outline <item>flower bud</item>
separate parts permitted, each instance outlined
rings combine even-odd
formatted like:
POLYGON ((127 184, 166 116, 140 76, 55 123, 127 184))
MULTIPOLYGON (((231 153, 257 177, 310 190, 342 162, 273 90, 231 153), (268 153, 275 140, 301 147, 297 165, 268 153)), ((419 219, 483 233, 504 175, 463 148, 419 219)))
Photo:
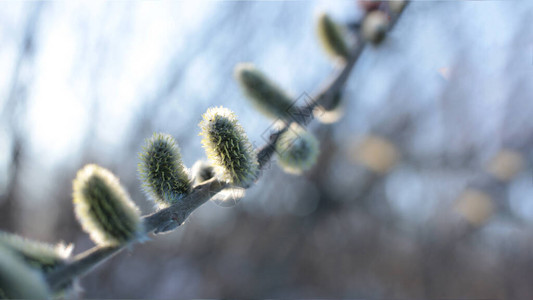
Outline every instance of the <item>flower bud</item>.
POLYGON ((180 152, 176 142, 173 137, 167 134, 156 133, 151 138, 146 141, 146 144, 139 156, 141 161, 138 166, 140 177, 143 183, 143 187, 148 196, 161 208, 169 206, 176 203, 184 197, 189 194, 191 183, 185 167, 182 162, 180 152))
POLYGON ((73 200, 75 207, 75 211, 77 218, 86 232, 90 234, 92 240, 99 245, 113 246, 123 244, 141 236, 144 232, 140 216, 140 212, 118 180, 111 172, 94 164, 90 164, 78 171, 77 176, 73 183, 73 200))
POLYGON ((278 158, 278 163, 286 173, 299 174, 310 169, 316 162, 319 152, 319 144, 315 136, 296 123, 292 123, 289 129, 280 136, 276 144, 276 151, 278 158))
POLYGON ((363 21, 362 28, 362 35, 364 39, 370 42, 375 45, 377 45, 381 43, 385 37, 388 29, 389 23, 388 17, 384 12, 380 11, 373 11, 368 13, 363 21))
POLYGON ((338 25, 334 22, 331 19, 326 13, 322 13, 319 17, 318 21, 317 32, 322 45, 325 51, 334 58, 341 58, 346 59, 350 56, 349 49, 347 46, 341 31, 338 25))
POLYGON ((249 99, 255 108, 266 116, 272 119, 279 119, 287 120, 291 118, 289 110, 292 105, 292 100, 290 96, 284 92, 281 88, 271 81, 262 73, 249 63, 240 63, 235 68, 235 76, 247 98, 249 99))
POLYGON ((256 179, 258 171, 258 166, 256 154, 243 129, 239 124, 235 114, 227 108, 218 107, 208 109, 199 125, 203 131, 199 134, 203 136, 202 143, 205 149, 210 163, 214 168, 215 172, 219 178, 229 183, 237 186, 246 187, 256 179))

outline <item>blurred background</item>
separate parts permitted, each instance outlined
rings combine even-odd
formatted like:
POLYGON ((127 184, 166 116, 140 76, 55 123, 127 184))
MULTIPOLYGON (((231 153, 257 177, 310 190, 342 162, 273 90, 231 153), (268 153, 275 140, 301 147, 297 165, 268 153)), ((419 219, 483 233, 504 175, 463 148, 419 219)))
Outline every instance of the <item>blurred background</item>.
MULTIPOLYGON (((337 124, 310 126, 321 142, 321 154, 317 166, 302 176, 287 175, 274 163, 269 165, 261 180, 238 202, 221 206, 209 201, 200 208, 177 230, 120 254, 82 279, 83 298, 306 298, 422 297, 531 299, 533 266, 533 30, 533 2, 497 1, 416 2, 410 5, 382 46, 366 48, 349 79, 343 101, 343 117, 337 124)), ((142 193, 136 171, 138 151, 152 132, 168 132, 178 140, 186 166, 204 158, 197 126, 207 107, 223 105, 235 111, 254 145, 259 147, 272 122, 251 108, 233 78, 233 67, 240 62, 252 62, 294 96, 316 92, 336 67, 322 51, 316 35, 316 17, 323 10, 343 24, 359 21, 363 14, 356 1, 321 1, 312 2, 114 1, 0 2, 0 229, 50 243, 75 243, 74 254, 94 246, 75 219, 71 201, 71 181, 80 167, 94 162, 115 172, 145 214, 154 210, 142 193)))

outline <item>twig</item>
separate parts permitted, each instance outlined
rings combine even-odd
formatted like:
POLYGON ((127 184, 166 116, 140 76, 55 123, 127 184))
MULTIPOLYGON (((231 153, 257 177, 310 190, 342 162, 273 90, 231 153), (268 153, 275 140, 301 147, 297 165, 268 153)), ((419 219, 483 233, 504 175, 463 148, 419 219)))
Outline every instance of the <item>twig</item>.
MULTIPOLYGON (((214 195, 229 185, 216 179, 212 178, 194 187, 190 195, 186 197, 180 202, 169 207, 143 217, 143 221, 146 234, 153 233, 160 233, 170 231, 181 225, 192 212, 207 201, 214 195)), ((59 289, 75 277, 82 275, 90 271, 100 263, 117 253, 130 244, 126 245, 102 247, 97 246, 78 255, 69 263, 47 274, 46 279, 52 290, 59 289)), ((140 239, 135 242, 145 239, 142 236, 140 239)))
MULTIPOLYGON (((214 178, 195 186, 191 193, 180 202, 169 207, 143 217, 146 235, 152 232, 156 234, 173 230, 182 224, 193 211, 209 200, 213 196, 229 185, 214 178)), ((47 274, 46 279, 52 290, 56 290, 67 284, 74 278, 85 274, 102 262, 124 249, 126 245, 112 247, 102 247, 96 246, 78 255, 69 263, 47 274)), ((342 90, 366 44, 360 37, 358 43, 354 48, 352 53, 341 69, 336 72, 316 95, 313 102, 301 109, 305 112, 312 112, 314 108, 320 105, 328 106, 336 95, 342 90)), ((274 153, 277 140, 281 134, 287 130, 290 125, 287 121, 284 127, 271 134, 268 143, 258 151, 258 160, 261 171, 274 153)), ((312 113, 304 114, 303 125, 307 125, 312 119, 312 113)), ((392 17, 389 27, 389 32, 394 26, 401 14, 392 17)))

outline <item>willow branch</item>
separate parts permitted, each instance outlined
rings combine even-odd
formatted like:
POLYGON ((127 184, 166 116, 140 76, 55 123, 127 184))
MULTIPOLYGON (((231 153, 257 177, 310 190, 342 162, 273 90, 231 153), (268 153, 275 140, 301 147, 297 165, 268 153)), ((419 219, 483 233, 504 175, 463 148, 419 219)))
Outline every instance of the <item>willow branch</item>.
MULTIPOLYGON (((191 193, 180 202, 169 207, 143 217, 146 234, 167 232, 175 229, 183 223, 193 211, 209 200, 212 196, 230 186, 226 183, 213 178, 194 187, 191 193)), ((74 278, 84 275, 98 265, 124 249, 127 245, 108 247, 96 246, 78 255, 69 263, 47 274, 46 279, 52 290, 56 290, 67 284, 74 278)), ((358 37, 358 42, 342 67, 332 75, 315 95, 312 102, 300 109, 303 119, 299 120, 305 126, 312 120, 313 116, 311 112, 319 105, 328 106, 336 95, 342 91, 350 75, 366 44, 362 39, 358 37)), ((270 135, 268 143, 258 150, 258 161, 260 170, 264 169, 265 165, 269 162, 275 151, 275 145, 280 135, 288 129, 290 122, 286 122, 283 127, 270 135)), ((389 27, 389 32, 393 28, 401 13, 392 17, 389 27)), ((131 243, 140 242, 139 239, 131 243)))
MULTIPOLYGON (((142 218, 144 225, 145 234, 154 233, 156 234, 173 230, 183 223, 192 212, 207 201, 214 195, 229 185, 216 179, 212 178, 194 187, 191 193, 181 201, 167 208, 158 211, 142 218)), ((125 245, 103 247, 97 246, 78 255, 69 263, 47 274, 46 279, 52 290, 60 289, 64 285, 69 283, 73 278, 80 276, 88 272, 105 260, 111 257, 130 244, 125 245)), ((142 238, 133 242, 139 242, 145 238, 142 238)))

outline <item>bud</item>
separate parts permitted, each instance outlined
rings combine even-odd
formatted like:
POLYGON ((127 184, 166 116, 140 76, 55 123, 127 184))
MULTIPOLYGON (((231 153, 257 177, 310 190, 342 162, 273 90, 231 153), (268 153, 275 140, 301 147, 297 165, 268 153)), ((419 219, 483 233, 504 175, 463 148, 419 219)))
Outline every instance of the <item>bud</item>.
POLYGON ((405 7, 407 3, 407 1, 405 0, 395 0, 393 1, 388 1, 388 4, 390 9, 394 14, 398 14, 402 12, 405 7))
POLYGON ((0 246, 0 299, 50 299, 50 293, 43 276, 38 272, 30 267, 19 257, 7 248, 0 246))
POLYGON ((334 58, 341 58, 346 59, 350 56, 349 49, 346 44, 341 31, 338 25, 334 22, 331 19, 326 13, 322 13, 319 17, 318 21, 317 32, 322 45, 325 51, 334 58))
POLYGON ((387 16, 384 12, 380 11, 373 11, 368 13, 363 21, 362 28, 362 35, 364 39, 370 42, 375 45, 380 44, 386 35, 389 24, 389 21, 387 16))
POLYGON ((109 171, 94 164, 87 165, 77 173, 77 177, 73 182, 73 200, 75 207, 75 213, 84 230, 90 234, 92 240, 99 245, 113 246, 117 245, 124 244, 142 235, 144 230, 142 224, 139 210, 130 198, 127 192, 121 185, 118 179, 109 171))
POLYGON ((342 118, 344 114, 344 108, 342 104, 343 96, 343 92, 337 92, 333 97, 329 105, 318 106, 313 110, 313 114, 315 118, 319 121, 324 124, 330 124, 338 122, 342 118))
POLYGON ((205 149, 210 163, 214 168, 216 174, 223 180, 231 184, 242 187, 246 187, 256 179, 258 171, 258 165, 256 155, 242 127, 238 124, 238 120, 233 112, 226 108, 220 107, 217 107, 208 109, 199 125, 203 131, 199 134, 203 136, 202 143, 205 149))
POLYGON ((142 152, 139 156, 141 161, 138 166, 140 177, 143 183, 143 187, 148 196, 161 208, 169 206, 176 203, 184 197, 189 194, 191 183, 185 167, 182 162, 180 152, 176 142, 173 137, 167 134, 154 133, 153 137, 147 140, 142 152))
POLYGON ((7 248, 27 263, 31 266, 40 270, 45 273, 55 269, 60 266, 64 265, 70 254, 72 247, 70 246, 67 247, 62 244, 55 246, 26 239, 17 235, 0 232, 0 246, 7 248))
POLYGON ((262 73, 249 63, 239 63, 235 68, 235 76, 247 98, 251 101, 253 106, 259 111, 269 118, 276 119, 280 118, 284 120, 287 120, 291 117, 288 111, 292 104, 292 100, 290 96, 284 92, 281 88, 271 81, 262 73))
POLYGON ((315 163, 317 159, 319 151, 319 144, 317 139, 310 133, 296 123, 292 123, 289 129, 280 136, 276 144, 276 152, 279 159, 278 163, 286 172, 294 174, 300 174, 310 169, 315 163))
POLYGON ((193 166, 191 169, 191 174, 193 177, 194 185, 197 185, 214 177, 215 175, 215 171, 212 165, 207 162, 203 160, 198 160, 193 166))

